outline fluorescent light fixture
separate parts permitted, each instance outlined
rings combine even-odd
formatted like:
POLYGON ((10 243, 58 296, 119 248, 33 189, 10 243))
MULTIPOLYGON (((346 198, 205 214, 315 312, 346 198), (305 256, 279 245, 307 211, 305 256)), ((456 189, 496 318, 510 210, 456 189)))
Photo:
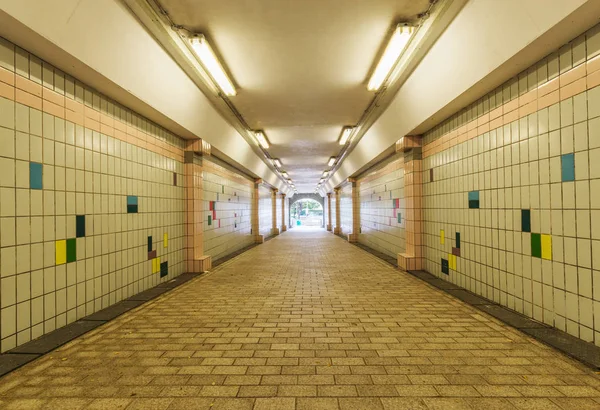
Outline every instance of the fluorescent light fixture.
POLYGON ((327 177, 329 173, 329 171, 324 171, 322 175, 323 177, 327 177))
POLYGON ((399 24, 396 28, 384 52, 369 81, 367 88, 371 91, 377 91, 389 75, 401 54, 405 49, 415 30, 413 26, 403 24, 399 24))
POLYGON ((342 133, 339 140, 339 145, 345 145, 349 138, 349 137, 353 130, 353 127, 344 127, 342 131, 342 133))
POLYGON ((328 166, 330 167, 334 165, 336 161, 336 157, 331 157, 328 162, 328 166))
POLYGON ((323 183, 324 181, 324 180, 322 177, 319 182, 319 185, 323 183))
POLYGON ((287 179, 288 177, 289 179, 289 176, 287 172, 283 171, 282 170, 281 174, 283 177, 287 179))
POLYGON ((291 184, 293 183, 292 179, 288 179, 287 181, 290 185, 291 184))
POLYGON ((205 37, 202 35, 198 35, 191 38, 191 44, 193 49, 199 58, 203 66, 209 73, 212 78, 217 84, 223 93, 228 96, 235 96, 236 92, 235 87, 228 77, 223 67, 218 60, 205 37))
POLYGON ((282 163, 281 163, 280 159, 273 159, 273 163, 276 167, 280 168, 282 167, 282 163))
POLYGON ((257 131, 253 134, 255 134, 256 139, 261 147, 265 149, 268 149, 269 147, 269 143, 264 134, 265 133, 261 131, 257 131))

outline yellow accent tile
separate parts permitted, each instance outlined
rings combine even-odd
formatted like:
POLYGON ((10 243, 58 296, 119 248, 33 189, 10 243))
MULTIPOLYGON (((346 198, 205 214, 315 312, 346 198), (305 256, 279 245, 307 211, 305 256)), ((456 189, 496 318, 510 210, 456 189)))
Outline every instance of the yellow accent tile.
POLYGON ((440 244, 443 245, 445 244, 445 237, 444 230, 440 230, 440 244))
POLYGON ((58 265, 65 264, 67 259, 67 251, 66 240, 58 240, 60 241, 56 241, 55 247, 55 251, 56 265, 58 265))
POLYGON ((157 258, 153 258, 152 261, 152 273, 156 273, 156 262, 157 258))
POLYGON ((164 248, 167 248, 168 246, 168 234, 166 233, 164 233, 163 238, 163 242, 164 248))
POLYGON ((456 265, 457 261, 456 256, 450 253, 448 255, 449 268, 456 271, 456 265))
POLYGON ((542 257, 543 259, 552 260, 552 239, 551 235, 543 234, 541 235, 542 257))

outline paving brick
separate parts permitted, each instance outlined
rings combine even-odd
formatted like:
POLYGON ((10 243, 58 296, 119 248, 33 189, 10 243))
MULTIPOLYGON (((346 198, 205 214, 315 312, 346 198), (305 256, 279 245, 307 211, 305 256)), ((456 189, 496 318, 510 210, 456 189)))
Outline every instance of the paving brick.
POLYGON ((397 270, 335 236, 321 232, 288 232, 185 284, 26 365, 0 379, 0 408, 117 408, 220 409, 360 409, 399 409, 468 408, 489 410, 519 408, 579 409, 600 408, 600 377, 588 368, 411 276, 397 270))

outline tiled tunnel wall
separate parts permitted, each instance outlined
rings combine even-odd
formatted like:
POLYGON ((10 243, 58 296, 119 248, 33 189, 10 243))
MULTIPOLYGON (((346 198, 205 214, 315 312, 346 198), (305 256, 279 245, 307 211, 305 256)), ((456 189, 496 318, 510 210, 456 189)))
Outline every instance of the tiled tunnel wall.
POLYGON ((282 225, 283 212, 282 203, 282 194, 278 192, 276 198, 276 226, 280 231, 281 233, 282 225))
POLYGON ((0 345, 3 352, 176 276, 183 271, 184 190, 183 185, 183 141, 25 51, 0 38, 0 345))
POLYGON ((352 191, 352 183, 346 183, 340 190, 339 201, 340 199, 340 213, 341 233, 345 235, 352 233, 353 210, 352 191))
POLYGON ((381 168, 369 173, 357 181, 359 189, 361 233, 358 238, 359 242, 371 248, 394 257, 399 253, 405 252, 405 240, 404 183, 403 157, 393 159, 393 160, 381 168))
POLYGON ((266 238, 271 235, 273 225, 272 224, 272 190, 268 187, 264 185, 260 184, 258 190, 259 197, 258 200, 259 234, 264 236, 266 238))
POLYGON ((600 26, 597 26, 532 66, 467 108, 459 112, 426 134, 423 139, 425 244, 426 267, 428 271, 503 305, 600 346, 600 26))
POLYGON ((337 205, 336 207, 337 199, 334 191, 331 194, 331 213, 332 229, 332 233, 335 228, 336 228, 337 224, 337 205))
POLYGON ((211 256, 213 261, 226 256, 253 243, 254 239, 251 233, 251 210, 253 181, 206 157, 203 161, 204 231, 204 253, 211 256))

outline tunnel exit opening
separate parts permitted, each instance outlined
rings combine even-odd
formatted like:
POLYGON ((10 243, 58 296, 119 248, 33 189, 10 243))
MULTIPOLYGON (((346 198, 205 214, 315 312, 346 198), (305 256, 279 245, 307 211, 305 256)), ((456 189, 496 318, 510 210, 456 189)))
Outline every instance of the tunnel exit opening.
POLYGON ((292 203, 290 207, 290 223, 292 228, 324 228, 324 209, 322 203, 310 198, 303 198, 292 203))

